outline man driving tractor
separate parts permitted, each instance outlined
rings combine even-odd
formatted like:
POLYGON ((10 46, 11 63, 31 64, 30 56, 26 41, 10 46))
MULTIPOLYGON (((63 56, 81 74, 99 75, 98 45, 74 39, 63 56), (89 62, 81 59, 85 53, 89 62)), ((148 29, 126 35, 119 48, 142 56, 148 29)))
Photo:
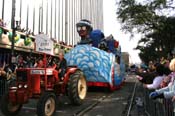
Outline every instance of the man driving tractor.
POLYGON ((62 80, 64 79, 64 75, 66 71, 67 66, 67 62, 65 58, 64 57, 64 53, 62 52, 60 52, 58 58, 59 56, 59 62, 57 64, 57 68, 56 68, 58 71, 59 75, 58 75, 61 81, 62 80))

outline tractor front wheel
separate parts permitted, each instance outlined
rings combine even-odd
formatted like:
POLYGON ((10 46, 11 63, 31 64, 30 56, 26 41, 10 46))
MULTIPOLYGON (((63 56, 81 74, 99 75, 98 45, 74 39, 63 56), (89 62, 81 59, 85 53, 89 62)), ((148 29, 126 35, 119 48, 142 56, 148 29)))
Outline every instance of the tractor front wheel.
POLYGON ((37 115, 40 116, 53 116, 55 112, 56 108, 56 95, 54 93, 48 92, 46 92, 42 94, 37 104, 37 115))
POLYGON ((22 105, 20 104, 12 104, 9 100, 8 94, 7 94, 3 95, 3 96, 1 100, 1 109, 2 113, 6 116, 14 116, 18 114, 21 109, 22 105))
POLYGON ((80 71, 76 71, 75 73, 70 76, 68 84, 68 95, 72 103, 72 104, 77 105, 81 105, 86 96, 87 90, 87 85, 86 80, 83 74, 84 73, 80 71))

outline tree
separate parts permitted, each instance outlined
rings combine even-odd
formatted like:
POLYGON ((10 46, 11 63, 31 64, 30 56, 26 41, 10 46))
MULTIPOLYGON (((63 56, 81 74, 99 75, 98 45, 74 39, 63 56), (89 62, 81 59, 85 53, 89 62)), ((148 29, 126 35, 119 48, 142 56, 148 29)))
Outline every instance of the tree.
POLYGON ((156 57, 160 57, 163 55, 167 56, 166 55, 171 52, 171 51, 175 46, 175 35, 174 31, 175 27, 175 17, 167 11, 170 11, 175 8, 173 5, 173 0, 149 0, 142 2, 137 2, 140 0, 120 0, 118 4, 119 5, 117 13, 119 19, 122 25, 122 30, 123 30, 130 33, 133 37, 135 33, 141 33, 143 36, 138 43, 138 46, 135 48, 141 51, 139 55, 141 59, 145 62, 151 59, 156 59, 156 57), (159 54, 153 53, 150 52, 155 52, 156 47, 157 48, 161 48, 163 53, 159 54), (153 58, 149 57, 146 57, 149 55, 146 53, 152 54, 153 58))

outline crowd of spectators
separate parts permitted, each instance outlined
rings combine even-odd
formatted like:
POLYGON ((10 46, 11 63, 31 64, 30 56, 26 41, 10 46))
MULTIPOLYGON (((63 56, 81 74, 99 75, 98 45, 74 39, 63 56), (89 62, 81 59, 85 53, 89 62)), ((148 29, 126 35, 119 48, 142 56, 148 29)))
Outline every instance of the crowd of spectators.
POLYGON ((138 79, 142 84, 144 88, 153 91, 148 95, 149 97, 149 98, 154 100, 158 98, 162 98, 170 100, 175 101, 175 66, 175 58, 173 58, 170 60, 166 59, 163 57, 162 57, 159 62, 155 62, 151 61, 149 62, 148 67, 147 69, 139 68, 137 72, 136 70, 136 74, 138 79))

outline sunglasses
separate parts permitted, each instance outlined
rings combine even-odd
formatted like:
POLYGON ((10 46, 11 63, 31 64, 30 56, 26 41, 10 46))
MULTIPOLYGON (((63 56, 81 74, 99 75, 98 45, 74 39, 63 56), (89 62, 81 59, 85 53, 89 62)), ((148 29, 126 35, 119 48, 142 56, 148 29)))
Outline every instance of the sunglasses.
POLYGON ((83 31, 87 30, 86 26, 79 26, 78 28, 77 26, 77 31, 83 30, 83 31))

